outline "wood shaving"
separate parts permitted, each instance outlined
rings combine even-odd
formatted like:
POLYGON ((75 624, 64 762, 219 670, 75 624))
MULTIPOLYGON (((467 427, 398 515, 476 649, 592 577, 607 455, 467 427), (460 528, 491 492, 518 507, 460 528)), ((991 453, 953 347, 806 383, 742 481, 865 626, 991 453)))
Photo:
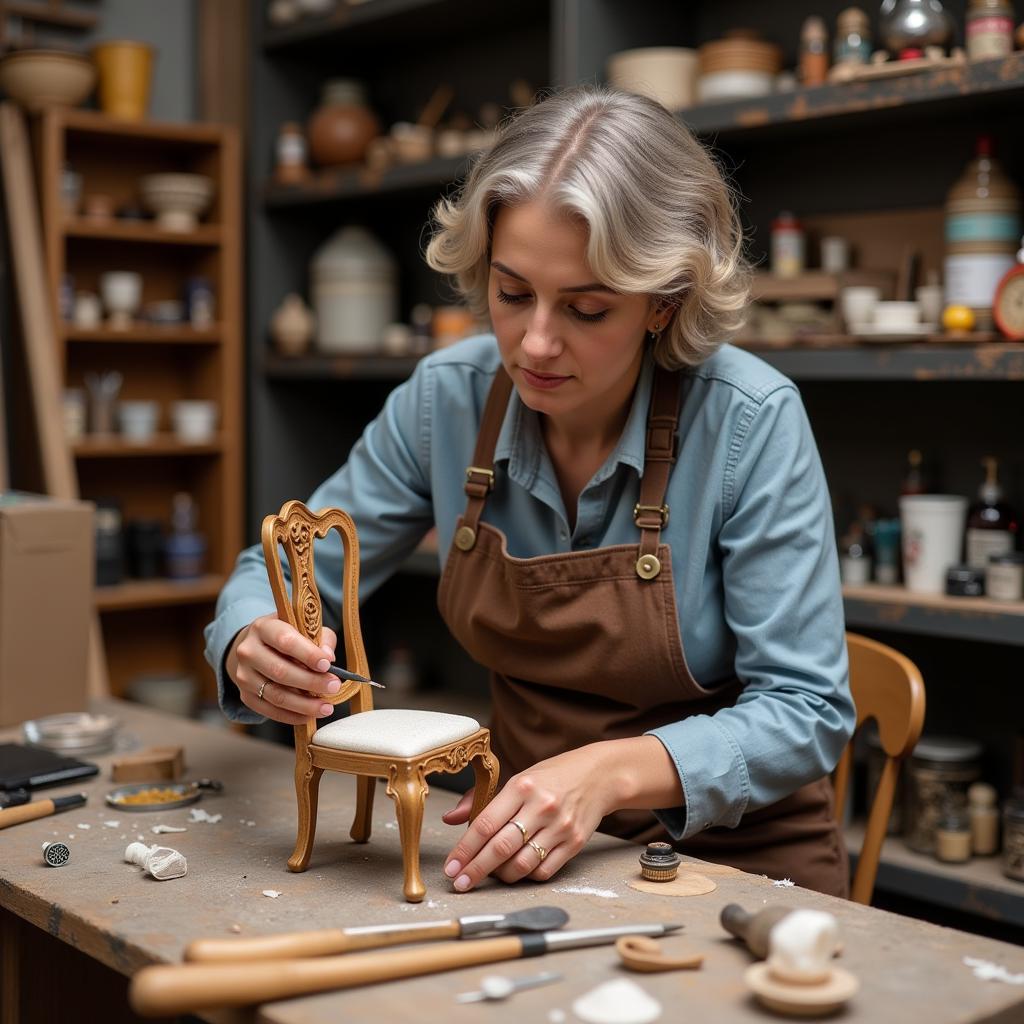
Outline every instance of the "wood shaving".
POLYGON ((774 879, 772 883, 774 887, 794 887, 795 883, 791 879, 787 878, 782 878, 784 879, 775 880, 774 879))
POLYGON ((233 924, 229 927, 229 931, 236 934, 240 934, 242 930, 240 925, 236 923, 237 924, 233 924))
POLYGON ((276 900, 283 892, 270 889, 262 890, 262 895, 276 900))
POLYGON ((79 823, 75 826, 81 830, 88 830, 92 827, 88 824, 84 823, 79 823))
POLYGON ((103 822, 103 826, 109 828, 115 828, 119 827, 119 820, 108 820, 103 822))
POLYGON ((1024 985, 1024 973, 1011 973, 1005 966, 979 958, 964 957, 962 963, 972 969, 974 976, 982 980, 997 981, 1015 985, 1024 985))
POLYGON ((182 827, 175 827, 162 824, 158 824, 151 827, 151 831, 153 834, 174 833, 186 832, 188 828, 182 827))
POLYGON ((201 808, 192 808, 190 811, 190 823, 204 822, 212 824, 219 822, 222 818, 222 814, 211 814, 201 808))

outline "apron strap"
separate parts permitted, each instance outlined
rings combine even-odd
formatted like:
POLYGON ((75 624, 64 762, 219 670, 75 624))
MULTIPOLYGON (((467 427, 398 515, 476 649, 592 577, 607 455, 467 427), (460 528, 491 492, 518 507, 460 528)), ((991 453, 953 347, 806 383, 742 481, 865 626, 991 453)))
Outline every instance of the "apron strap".
POLYGON ((485 405, 477 438, 472 465, 467 468, 464 489, 467 495, 467 505, 463 517, 463 523, 457 531, 454 540, 456 547, 463 551, 469 551, 475 544, 477 527, 487 497, 494 485, 493 457, 513 384, 504 367, 499 366, 491 386, 485 405))
POLYGON ((677 428, 682 399, 684 375, 656 366, 647 425, 645 461, 638 502, 634 508, 634 521, 641 531, 641 535, 636 572, 643 579, 654 579, 660 572, 661 567, 657 555, 661 530, 669 521, 669 508, 664 502, 671 470, 677 454, 677 428))

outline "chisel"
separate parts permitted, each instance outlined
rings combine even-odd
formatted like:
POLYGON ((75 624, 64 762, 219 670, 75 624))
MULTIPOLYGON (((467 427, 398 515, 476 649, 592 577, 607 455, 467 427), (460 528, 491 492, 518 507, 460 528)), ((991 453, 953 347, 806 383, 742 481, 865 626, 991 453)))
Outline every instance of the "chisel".
POLYGON ((678 930, 682 925, 647 924, 562 932, 554 932, 441 943, 431 946, 313 958, 225 964, 189 964, 143 967, 131 980, 129 999, 132 1009, 141 1016, 160 1017, 225 1007, 239 1007, 315 993, 416 976, 427 975, 470 966, 536 956, 551 952, 614 943, 619 937, 635 935, 661 936, 678 930))
POLYGON ((376 925, 289 933, 237 939, 196 939, 185 948, 185 961, 209 963, 234 963, 258 960, 289 959, 328 955, 426 941, 464 938, 492 932, 545 932, 563 927, 569 921, 567 912, 558 907, 542 906, 503 914, 477 915, 444 921, 376 925))
POLYGON ((36 801, 0 810, 0 829, 21 823, 33 820, 84 805, 87 799, 86 794, 80 793, 67 796, 36 801))

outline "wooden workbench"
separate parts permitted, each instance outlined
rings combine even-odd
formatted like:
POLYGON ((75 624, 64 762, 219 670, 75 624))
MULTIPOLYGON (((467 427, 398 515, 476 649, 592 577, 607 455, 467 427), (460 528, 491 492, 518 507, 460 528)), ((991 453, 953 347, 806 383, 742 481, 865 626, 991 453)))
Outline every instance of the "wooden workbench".
MULTIPOLYGON (((199 936, 257 935, 298 929, 438 919, 557 903, 571 914, 570 928, 656 921, 684 923, 682 935, 662 940, 666 952, 700 950, 706 957, 702 970, 629 976, 664 1005, 663 1020, 674 1020, 683 1005, 688 1019, 713 1019, 718 1024, 772 1020, 746 995, 741 976, 751 957, 716 923, 720 908, 734 901, 753 911, 773 902, 826 909, 837 915, 846 942, 842 964, 860 977, 862 989, 841 1018, 844 1022, 1019 1022, 1024 1020, 1024 986, 977 979, 963 962, 964 956, 982 958, 1024 973, 1024 949, 772 883, 771 879, 738 873, 714 873, 719 889, 708 895, 681 899, 641 894, 625 884, 636 870, 637 847, 599 836, 547 885, 490 883, 477 892, 456 896, 441 873, 442 860, 460 831, 442 824, 439 815, 453 803, 453 794, 435 790, 428 798, 421 851, 427 898, 417 906, 401 899, 401 855, 391 802, 380 787, 376 796, 373 838, 367 846, 348 841, 354 795, 351 779, 326 772, 322 782, 317 841, 308 872, 291 875, 286 867, 296 831, 291 752, 286 748, 118 703, 101 705, 123 722, 121 744, 182 743, 186 748, 187 776, 222 779, 224 794, 204 796, 197 806, 224 816, 217 824, 189 823, 189 808, 159 813, 128 813, 105 805, 111 755, 96 758, 104 771, 85 786, 90 802, 83 808, 10 828, 0 834, 0 1024, 61 1020, 134 1021, 125 1003, 127 977, 144 964, 180 960, 184 944, 199 936), (121 859, 127 842, 138 839, 175 847, 188 857, 187 877, 158 883, 121 859), (70 864, 55 870, 42 865, 41 844, 61 840, 72 849, 70 864), (187 832, 155 836, 149 830, 156 823, 188 827, 187 832), (280 890, 280 898, 266 898, 262 890, 280 890)), ((243 1014, 206 1014, 208 1020, 244 1019, 277 1024, 334 1024, 338 1021, 546 1021, 556 1007, 570 1013, 572 1000, 600 983, 623 975, 613 947, 600 947, 270 1004, 243 1014), (530 974, 541 970, 562 971, 564 982, 518 994, 505 1003, 456 1005, 453 994, 475 988, 483 973, 530 974)))

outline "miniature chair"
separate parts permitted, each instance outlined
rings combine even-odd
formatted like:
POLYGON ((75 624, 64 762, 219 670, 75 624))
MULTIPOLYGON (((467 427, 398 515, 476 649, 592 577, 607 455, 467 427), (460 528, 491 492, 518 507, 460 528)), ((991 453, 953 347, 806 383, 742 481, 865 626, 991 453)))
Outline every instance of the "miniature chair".
MULTIPOLYGON (((419 846, 428 771, 457 772, 472 763, 476 785, 470 821, 490 802, 498 782, 498 763, 490 748, 490 732, 466 716, 411 710, 373 710, 370 684, 343 681, 340 693, 322 698, 329 703, 352 702, 350 717, 316 728, 315 718, 295 727, 295 781, 298 804, 298 832, 295 850, 287 864, 293 872, 307 869, 315 834, 319 782, 324 770, 350 773, 357 777, 356 812, 350 835, 355 842, 367 842, 370 836, 375 777, 387 778, 387 793, 395 801, 403 859, 405 900, 420 903, 425 893, 419 865, 419 846)), ((278 616, 319 645, 322 637, 322 603, 314 578, 313 542, 336 528, 341 535, 345 555, 342 618, 347 669, 369 678, 369 670, 363 646, 358 607, 359 547, 352 517, 340 509, 326 509, 315 515, 300 501, 288 501, 277 516, 266 516, 262 528, 262 543, 278 616), (282 569, 279 546, 285 547, 292 583, 290 600, 282 569)))
MULTIPOLYGON (((847 633, 851 689, 857 713, 856 731, 869 719, 876 720, 880 740, 886 759, 871 806, 851 890, 851 900, 867 905, 871 902, 881 851, 894 799, 901 762, 911 754, 922 732, 925 712, 925 689, 920 671, 912 661, 889 646, 853 633, 847 633)), ((840 821, 848 792, 853 750, 852 737, 841 757, 835 773, 836 813, 840 821)))

